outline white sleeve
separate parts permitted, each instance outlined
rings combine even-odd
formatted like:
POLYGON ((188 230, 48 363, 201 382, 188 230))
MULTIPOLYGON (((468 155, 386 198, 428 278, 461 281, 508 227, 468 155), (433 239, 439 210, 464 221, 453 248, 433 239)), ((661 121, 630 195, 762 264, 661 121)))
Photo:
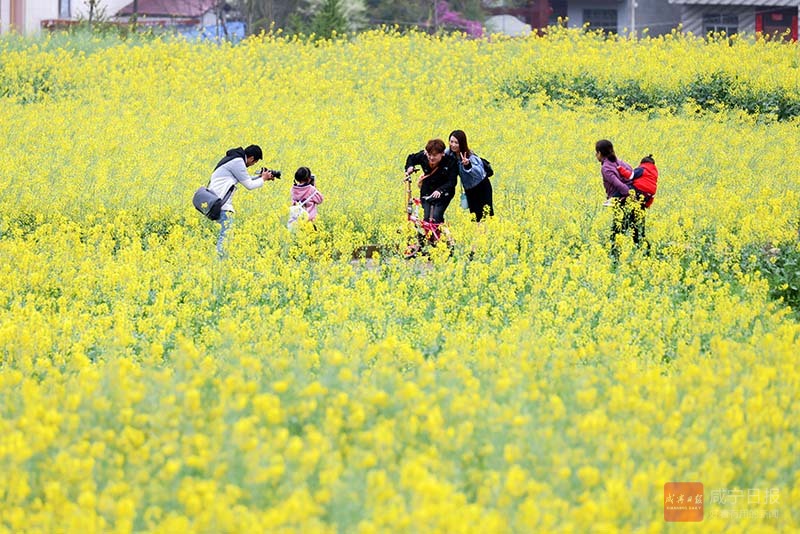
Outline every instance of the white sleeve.
POLYGON ((248 176, 246 180, 240 180, 240 182, 246 189, 251 190, 262 187, 265 183, 262 177, 252 177, 248 176))
POLYGON ((259 177, 254 178, 249 175, 244 160, 237 158, 236 163, 232 164, 231 172, 237 181, 243 185, 246 189, 250 190, 258 188, 264 185, 264 181, 263 178, 259 177))

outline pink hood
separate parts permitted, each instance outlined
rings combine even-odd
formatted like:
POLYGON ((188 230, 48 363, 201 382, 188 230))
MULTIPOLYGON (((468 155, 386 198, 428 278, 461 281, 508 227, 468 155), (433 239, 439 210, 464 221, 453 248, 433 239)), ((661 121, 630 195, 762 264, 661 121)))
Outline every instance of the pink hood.
POLYGON ((317 190, 315 186, 309 185, 293 185, 291 191, 291 199, 293 203, 305 201, 304 206, 309 214, 309 220, 313 221, 317 216, 317 205, 322 203, 324 199, 321 193, 317 190))

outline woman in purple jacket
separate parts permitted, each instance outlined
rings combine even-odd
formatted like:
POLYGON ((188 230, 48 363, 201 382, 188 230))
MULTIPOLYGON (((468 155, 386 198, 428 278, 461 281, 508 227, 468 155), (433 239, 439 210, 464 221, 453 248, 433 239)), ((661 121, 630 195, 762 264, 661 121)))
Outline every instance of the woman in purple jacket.
POLYGON ((612 142, 603 138, 595 143, 596 157, 601 164, 601 173, 607 198, 606 205, 611 205, 613 209, 613 214, 611 240, 611 251, 614 258, 618 258, 619 254, 616 238, 618 234, 624 234, 629 228, 633 228, 633 240, 636 245, 645 240, 645 211, 634 199, 628 200, 631 188, 625 183, 618 170, 618 166, 632 171, 631 166, 617 157, 612 142))

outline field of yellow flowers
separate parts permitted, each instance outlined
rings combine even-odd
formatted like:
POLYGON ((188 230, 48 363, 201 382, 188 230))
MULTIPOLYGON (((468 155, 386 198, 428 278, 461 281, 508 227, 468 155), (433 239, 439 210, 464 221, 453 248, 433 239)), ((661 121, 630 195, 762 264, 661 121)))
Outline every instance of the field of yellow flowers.
POLYGON ((266 35, 234 45, 160 39, 119 41, 63 36, 0 39, 0 178, 0 532, 552 532, 785 532, 800 529, 800 328, 795 311, 774 295, 792 284, 773 285, 758 266, 798 252, 800 137, 790 104, 800 95, 800 47, 745 39, 706 40, 678 35, 627 41, 561 30, 540 38, 471 40, 385 30, 326 42, 266 35), (404 156, 457 128, 466 130, 473 149, 493 163, 496 218, 477 226, 454 201, 447 214, 455 242, 451 257, 437 248, 429 260, 406 261, 391 252, 370 263, 349 261, 353 248, 372 243, 397 248, 404 241, 404 156), (661 171, 659 193, 648 217, 649 256, 625 240, 619 265, 608 258, 609 227, 594 142, 611 138, 620 157, 634 164, 652 152, 661 171), (215 257, 216 226, 192 209, 191 196, 228 147, 261 144, 267 166, 284 171, 284 179, 235 195, 236 221, 226 261, 215 257), (702 81, 712 71, 755 95, 781 94, 789 112, 780 114, 725 103, 730 93, 714 92, 636 111, 592 98, 590 90, 632 87, 646 95, 680 95, 687 80, 702 81), (291 176, 300 165, 310 166, 324 195, 316 231, 286 231, 291 176), (703 522, 665 522, 665 483, 702 482, 703 522))

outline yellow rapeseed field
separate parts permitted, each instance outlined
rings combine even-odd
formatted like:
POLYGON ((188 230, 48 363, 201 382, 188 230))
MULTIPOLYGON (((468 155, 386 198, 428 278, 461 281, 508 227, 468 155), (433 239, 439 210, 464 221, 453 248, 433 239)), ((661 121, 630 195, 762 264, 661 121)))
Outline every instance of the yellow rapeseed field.
POLYGON ((540 92, 520 98, 503 88, 516 81, 593 79, 601 85, 634 80, 643 91, 673 93, 709 72, 720 72, 761 94, 800 95, 800 47, 745 39, 704 40, 675 34, 658 38, 608 40, 571 30, 523 39, 470 39, 383 30, 331 41, 310 41, 267 34, 233 45, 163 39, 122 41, 60 37, 0 40, 0 178, 0 532, 659 532, 788 532, 800 529, 800 328, 795 311, 770 296, 770 283, 755 267, 755 254, 797 244, 800 215, 800 124, 719 104, 711 110, 690 99, 669 109, 627 111, 589 101, 577 86, 569 104, 540 92), (456 245, 410 261, 390 252, 369 262, 350 262, 352 250, 367 243, 399 248, 406 238, 402 173, 406 155, 457 128, 466 130, 473 150, 493 162, 496 217, 478 226, 455 201, 446 214, 456 245), (593 143, 611 138, 620 157, 634 164, 651 152, 662 171, 658 195, 648 217, 649 256, 624 239, 618 265, 608 258, 610 224, 593 143), (214 246, 218 226, 195 211, 190 200, 227 148, 261 144, 267 166, 284 172, 284 179, 235 196, 236 219, 227 260, 218 260, 214 246), (292 174, 300 165, 310 166, 325 197, 315 231, 285 229, 292 174), (665 522, 665 483, 702 482, 702 523, 665 522))

